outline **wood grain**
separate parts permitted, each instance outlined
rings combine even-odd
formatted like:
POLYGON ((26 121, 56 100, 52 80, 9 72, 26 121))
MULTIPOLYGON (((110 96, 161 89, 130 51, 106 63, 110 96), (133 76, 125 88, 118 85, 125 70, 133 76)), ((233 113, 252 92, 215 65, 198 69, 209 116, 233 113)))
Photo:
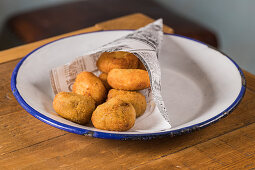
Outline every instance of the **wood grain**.
POLYGON ((143 165, 133 168, 137 170, 140 169, 167 169, 170 164, 173 169, 187 168, 188 169, 251 169, 255 168, 255 150, 254 145, 255 139, 254 135, 255 127, 254 123, 250 125, 213 139, 197 145, 188 148, 174 154, 171 154, 156 160, 145 163, 143 165))
MULTIPOLYGON (((208 127, 192 133, 172 138, 167 137, 148 141, 124 141, 100 139, 68 133, 48 125, 36 119, 21 108, 15 99, 11 94, 10 85, 10 81, 11 73, 18 61, 18 59, 0 64, 0 165, 0 169, 100 169, 160 169, 219 169, 249 169, 254 168, 254 155, 255 149, 254 145, 255 135, 255 79, 252 74, 245 72, 245 76, 247 81, 247 89, 244 98, 238 107, 230 115, 216 123, 208 127)), ((10 55, 15 54, 16 50, 9 51, 10 55)), ((24 49, 24 54, 29 47, 24 49)))
POLYGON ((0 130, 1 133, 0 138, 0 155, 4 155, 8 153, 11 153, 43 141, 45 141, 67 133, 67 132, 59 130, 57 132, 55 128, 43 123, 35 118, 29 114, 24 110, 20 110, 22 111, 13 112, 2 116, 0 116, 0 123, 1 121, 0 130))
POLYGON ((255 93, 255 75, 252 74, 247 71, 243 70, 245 78, 247 82, 247 88, 249 88, 249 89, 254 91, 255 93))
POLYGON ((17 103, 14 96, 13 95, 10 86, 11 75, 13 70, 15 66, 18 62, 18 60, 16 60, 16 61, 3 64, 0 64, 0 103, 0 116, 6 114, 11 113, 17 111, 23 110, 21 106, 17 104, 17 103))
POLYGON ((67 36, 84 33, 87 32, 91 32, 100 30, 100 29, 95 27, 91 27, 89 28, 88 28, 72 32, 54 37, 39 41, 20 46, 5 50, 1 51, 0 52, 0 63, 2 63, 10 61, 17 59, 22 58, 28 54, 35 49, 45 44, 50 42, 67 36))
MULTIPOLYGON (((217 137, 254 123, 255 119, 253 112, 255 108, 254 92, 247 90, 244 100, 236 110, 226 118, 211 126, 201 130, 186 135, 178 136, 174 138, 166 138, 148 141, 121 141, 97 139, 82 136, 64 132, 47 125, 34 118, 24 111, 6 114, 0 117, 0 122, 7 122, 1 125, 0 135, 2 133, 0 140, 1 145, 0 168, 7 168, 5 167, 14 168, 16 167, 33 169, 37 167, 42 167, 61 168, 65 164, 64 168, 70 168, 74 167, 82 169, 82 167, 93 168, 100 168, 105 161, 109 162, 103 167, 106 169, 111 169, 116 167, 125 169, 138 167, 142 164, 163 158, 169 155, 178 153, 187 148, 200 144, 217 137), (15 116, 15 121, 11 118, 15 116), (28 122, 25 124, 22 122, 28 122)), ((207 161, 212 162, 214 161, 208 158, 204 158, 204 165, 207 161)), ((215 161, 213 164, 218 165, 215 161)), ((196 161, 192 159, 191 161, 196 161)))

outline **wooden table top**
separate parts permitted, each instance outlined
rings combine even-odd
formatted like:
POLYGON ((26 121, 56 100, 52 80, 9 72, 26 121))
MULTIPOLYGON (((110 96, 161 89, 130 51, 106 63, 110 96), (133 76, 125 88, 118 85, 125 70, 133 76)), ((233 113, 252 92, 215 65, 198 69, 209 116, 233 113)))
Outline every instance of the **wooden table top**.
MULTIPOLYGON (((14 68, 21 58, 37 47, 45 43, 64 36, 86 32, 101 30, 120 29, 136 29, 149 23, 153 20, 142 14, 135 14, 97 24, 95 26, 33 43, 21 46, 0 52, 0 136, 0 169, 97 169, 101 168, 108 169, 204 169, 212 168, 217 169, 223 168, 234 169, 255 169, 255 76, 245 71, 244 71, 247 82, 247 86, 246 93, 242 101, 239 105, 231 114, 214 124, 208 127, 192 133, 179 136, 172 138, 168 137, 146 141, 125 141, 101 139, 69 133, 46 124, 38 120, 25 111, 18 103, 12 93, 10 86, 11 75, 14 68)), ((169 32, 174 31, 170 28, 165 26, 164 31, 169 32)))

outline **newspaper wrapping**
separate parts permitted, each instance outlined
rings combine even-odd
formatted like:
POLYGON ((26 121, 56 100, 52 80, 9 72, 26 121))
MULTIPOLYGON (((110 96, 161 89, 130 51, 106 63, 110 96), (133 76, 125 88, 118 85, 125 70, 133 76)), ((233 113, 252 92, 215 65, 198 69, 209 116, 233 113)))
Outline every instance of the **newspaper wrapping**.
POLYGON ((65 65, 54 68, 50 71, 50 76, 52 88, 54 93, 56 94, 62 91, 72 91, 72 86, 74 82, 76 77, 80 72, 85 71, 93 72, 96 76, 97 75, 101 74, 96 65, 96 63, 101 53, 106 52, 120 51, 124 51, 132 53, 137 56, 144 65, 147 70, 149 74, 151 87, 148 89, 140 91, 145 95, 148 104, 155 105, 154 102, 155 102, 159 110, 166 121, 170 124, 170 122, 165 105, 163 99, 161 95, 161 73, 159 65, 158 56, 163 37, 163 23, 162 19, 159 19, 154 22, 148 25, 130 33, 127 35, 102 46, 102 47, 92 50, 88 52, 83 56, 78 57, 73 61, 65 65))

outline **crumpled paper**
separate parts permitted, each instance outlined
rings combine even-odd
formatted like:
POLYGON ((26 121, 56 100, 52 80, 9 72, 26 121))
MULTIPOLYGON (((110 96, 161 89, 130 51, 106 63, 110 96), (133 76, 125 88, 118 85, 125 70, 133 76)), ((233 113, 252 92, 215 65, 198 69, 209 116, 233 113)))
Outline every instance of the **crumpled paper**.
POLYGON ((101 74, 96 65, 96 63, 99 57, 103 52, 124 51, 132 53, 137 56, 144 65, 147 70, 149 74, 151 87, 145 90, 140 91, 145 95, 147 102, 148 106, 147 107, 151 108, 156 105, 153 103, 155 102, 161 114, 166 121, 170 124, 170 122, 165 105, 163 99, 161 95, 161 73, 158 60, 158 56, 160 49, 163 37, 163 23, 162 19, 159 19, 154 22, 131 33, 123 37, 102 46, 102 47, 89 51, 82 56, 78 57, 73 61, 65 65, 54 68, 50 71, 50 75, 52 88, 55 94, 56 94, 62 91, 72 91, 72 86, 74 82, 76 77, 80 72, 85 71, 93 72, 96 76, 97 75, 101 74))

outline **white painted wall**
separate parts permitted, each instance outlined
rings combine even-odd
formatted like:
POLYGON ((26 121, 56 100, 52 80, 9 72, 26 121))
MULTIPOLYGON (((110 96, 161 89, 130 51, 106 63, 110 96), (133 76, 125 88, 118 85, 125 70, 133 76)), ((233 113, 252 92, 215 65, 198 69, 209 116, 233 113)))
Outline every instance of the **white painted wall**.
POLYGON ((209 28, 217 33, 220 43, 220 49, 224 52, 230 56, 243 68, 255 74, 255 8, 255 0, 157 0, 169 9, 175 11, 180 14, 197 22, 209 28))

